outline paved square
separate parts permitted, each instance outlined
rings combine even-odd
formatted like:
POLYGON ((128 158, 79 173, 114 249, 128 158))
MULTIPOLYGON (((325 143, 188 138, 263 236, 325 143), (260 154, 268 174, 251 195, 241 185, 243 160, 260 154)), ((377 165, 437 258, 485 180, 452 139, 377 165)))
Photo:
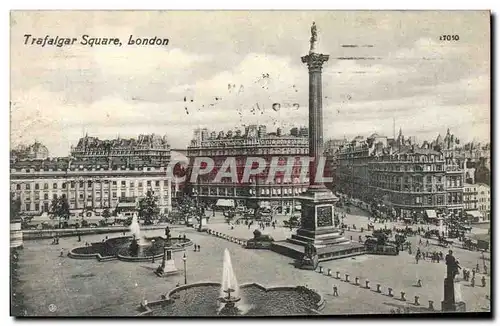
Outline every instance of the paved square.
MULTIPOLYGON (((236 244, 189 228, 172 228, 173 237, 183 233, 201 247, 201 252, 194 252, 192 247, 187 249, 187 283, 203 281, 221 281, 224 248, 229 248, 234 270, 239 283, 256 282, 266 285, 305 285, 322 293, 327 303, 322 314, 354 314, 389 313, 391 309, 407 306, 414 312, 423 311, 429 300, 433 300, 435 309, 440 309, 446 264, 421 261, 416 265, 413 256, 403 251, 399 256, 378 256, 368 255, 320 263, 324 273, 295 269, 291 259, 267 250, 247 250, 236 244), (343 280, 346 273, 350 275, 350 283, 333 278, 337 270, 343 280), (371 290, 353 284, 357 276, 362 286, 369 279, 371 290), (340 296, 336 297, 331 295, 334 284, 338 287, 340 296), (393 287, 395 298, 386 296, 388 287, 393 287), (412 304, 416 294, 420 297, 420 308, 412 304), (406 303, 399 300, 401 290, 406 292, 406 303), (413 287, 418 278, 422 281, 422 288, 413 287), (377 282, 381 284, 382 293, 375 292, 377 282), (333 276, 326 276, 328 268, 333 276)), ((101 241, 106 235, 84 236, 79 244, 76 238, 62 238, 59 245, 50 245, 51 240, 26 241, 20 256, 20 285, 17 291, 23 293, 26 313, 31 316, 131 316, 137 313, 137 308, 142 299, 155 300, 177 285, 184 283, 184 273, 160 279, 153 272, 160 262, 132 263, 120 261, 99 262, 95 260, 78 260, 59 256, 62 247, 65 251, 86 242, 101 241)), ((488 275, 486 287, 481 287, 480 274, 476 278, 476 287, 471 287, 462 280, 458 295, 466 302, 468 311, 484 311, 489 308, 490 280, 488 275)), ((235 226, 234 230, 219 220, 213 219, 208 227, 242 239, 251 239, 254 226, 250 230, 244 225, 235 226)), ((479 260, 480 254, 453 247, 455 255, 463 267, 472 268, 479 260)), ((289 236, 290 230, 280 226, 275 229, 267 227, 262 233, 269 233, 278 241, 289 236)), ((366 223, 366 218, 361 215, 348 215, 349 223, 366 223)), ((182 251, 173 254, 177 267, 183 271, 182 251)), ((164 230, 144 231, 147 236, 162 235, 164 230)), ((346 232, 346 237, 352 235, 355 240, 360 232, 346 232)), ((428 250, 445 250, 432 244, 428 250)), ((411 240, 414 248, 418 240, 414 236, 411 240)), ((118 235, 109 233, 110 238, 118 235)))

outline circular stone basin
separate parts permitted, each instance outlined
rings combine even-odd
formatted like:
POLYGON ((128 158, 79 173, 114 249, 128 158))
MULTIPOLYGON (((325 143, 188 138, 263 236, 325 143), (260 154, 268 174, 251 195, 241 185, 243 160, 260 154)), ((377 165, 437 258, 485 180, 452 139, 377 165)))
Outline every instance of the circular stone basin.
POLYGON ((119 237, 111 238, 105 241, 92 243, 88 246, 73 248, 69 253, 69 257, 80 259, 96 258, 99 260, 109 260, 117 258, 121 260, 132 261, 142 261, 151 260, 153 256, 158 258, 163 256, 164 247, 171 247, 172 251, 182 250, 187 246, 192 244, 191 240, 182 238, 171 238, 167 241, 162 237, 158 237, 144 238, 139 241, 139 249, 136 256, 130 249, 132 242, 135 239, 131 236, 125 236, 123 237, 119 237))
MULTIPOLYGON (((323 301, 322 297, 313 290, 303 287, 277 287, 268 289, 256 283, 241 285, 240 292, 241 301, 236 303, 236 307, 239 311, 238 316, 275 316, 298 315, 315 315, 319 314, 318 309, 322 309, 323 301)), ((220 286, 212 283, 205 285, 196 284, 191 287, 185 285, 183 289, 175 289, 169 294, 170 298, 162 301, 152 302, 148 304, 149 312, 142 314, 148 316, 220 316, 221 305, 217 299, 221 297, 220 286)))

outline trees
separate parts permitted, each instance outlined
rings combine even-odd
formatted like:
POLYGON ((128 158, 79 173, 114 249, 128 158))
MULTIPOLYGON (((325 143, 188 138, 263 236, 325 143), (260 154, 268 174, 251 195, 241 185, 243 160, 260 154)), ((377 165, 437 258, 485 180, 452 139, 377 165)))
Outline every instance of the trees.
POLYGON ((50 209, 52 214, 53 214, 54 218, 57 217, 59 221, 59 228, 61 228, 61 219, 64 219, 65 221, 69 220, 70 214, 68 201, 65 195, 61 195, 63 196, 53 198, 50 209))
POLYGON ((195 198, 185 193, 179 200, 178 208, 183 215, 186 220, 190 218, 195 218, 198 222, 199 226, 198 230, 201 231, 202 227, 202 220, 205 216, 205 212, 204 209, 195 198))
POLYGON ((16 197, 14 193, 12 191, 10 194, 10 217, 11 221, 15 220, 19 218, 19 214, 21 209, 21 201, 19 196, 16 197))
POLYGON ((110 212, 108 208, 105 208, 102 213, 102 217, 106 220, 111 216, 110 212))
POLYGON ((154 193, 152 190, 148 190, 145 196, 139 200, 139 206, 138 213, 139 217, 144 219, 145 220, 144 224, 149 225, 153 223, 153 217, 159 213, 159 209, 157 206, 156 202, 156 198, 154 197, 154 193))

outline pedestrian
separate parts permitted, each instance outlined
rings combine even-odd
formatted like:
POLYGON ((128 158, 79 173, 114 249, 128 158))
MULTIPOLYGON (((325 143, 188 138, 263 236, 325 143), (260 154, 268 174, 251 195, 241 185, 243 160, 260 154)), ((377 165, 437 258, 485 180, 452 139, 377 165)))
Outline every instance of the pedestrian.
POLYGON ((333 288, 333 296, 338 296, 338 289, 336 285, 334 285, 333 288))
POLYGON ((60 257, 63 257, 64 255, 64 249, 62 248, 60 252, 60 257))
POLYGON ((474 268, 472 271, 472 278, 475 278, 476 271, 474 268))
POLYGON ((471 280, 471 287, 474 287, 475 285, 475 280, 474 275, 471 280))
POLYGON ((479 263, 477 263, 476 266, 476 272, 479 273, 479 263))
POLYGON ((486 280, 484 274, 481 279, 482 287, 485 287, 486 285, 486 280))
POLYGON ((201 249, 199 248, 201 248, 199 244, 198 246, 197 249, 198 247, 198 251, 199 253, 201 249))
POLYGON ((429 246, 429 240, 427 238, 426 242, 426 246, 429 246))

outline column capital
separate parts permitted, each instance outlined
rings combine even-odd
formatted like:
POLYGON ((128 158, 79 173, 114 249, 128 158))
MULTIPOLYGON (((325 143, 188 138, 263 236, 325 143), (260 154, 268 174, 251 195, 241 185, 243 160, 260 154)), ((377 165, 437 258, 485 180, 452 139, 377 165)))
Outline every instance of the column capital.
POLYGON ((317 71, 321 72, 321 71, 323 64, 329 60, 329 55, 320 54, 316 53, 311 53, 307 55, 302 57, 301 58, 303 63, 306 63, 310 72, 313 71, 317 71))

